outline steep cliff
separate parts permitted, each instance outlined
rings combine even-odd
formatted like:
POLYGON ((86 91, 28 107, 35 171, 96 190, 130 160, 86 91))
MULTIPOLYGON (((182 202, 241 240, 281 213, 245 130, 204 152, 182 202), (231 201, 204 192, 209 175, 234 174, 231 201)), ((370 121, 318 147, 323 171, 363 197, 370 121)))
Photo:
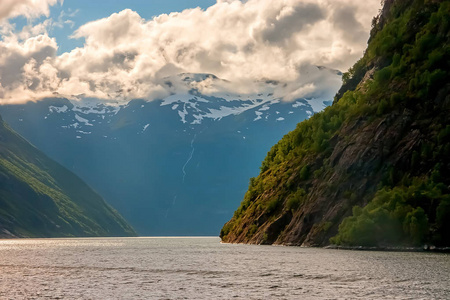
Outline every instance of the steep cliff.
POLYGON ((449 69, 450 55, 449 38, 450 2, 431 0, 387 0, 378 17, 374 18, 372 31, 365 54, 343 77, 343 84, 332 106, 301 123, 270 150, 262 165, 260 176, 251 179, 248 191, 231 220, 224 225, 220 235, 224 242, 321 246, 331 243, 349 245, 383 246, 388 245, 418 245, 431 242, 436 245, 450 245, 450 99, 449 69))
POLYGON ((46 156, 9 128, 0 117, 0 238, 7 237, 56 237, 79 236, 124 236, 137 235, 120 215, 78 177, 46 156))

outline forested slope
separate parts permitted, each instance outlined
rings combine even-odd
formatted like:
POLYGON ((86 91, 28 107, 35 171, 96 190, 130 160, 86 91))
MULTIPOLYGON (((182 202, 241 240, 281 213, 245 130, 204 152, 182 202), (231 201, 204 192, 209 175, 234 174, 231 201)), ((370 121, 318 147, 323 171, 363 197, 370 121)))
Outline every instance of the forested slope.
POLYGON ((46 156, 9 128, 0 118, 0 237, 55 237, 78 236, 124 236, 137 235, 120 215, 78 177, 46 156))
POLYGON ((328 244, 374 246, 408 246, 429 243, 439 246, 450 245, 450 97, 449 70, 450 54, 449 39, 450 1, 388 0, 379 15, 375 19, 365 55, 343 76, 343 85, 331 106, 301 123, 273 147, 262 164, 260 176, 252 178, 244 199, 232 218, 223 228, 220 235, 224 242, 322 246, 328 244))

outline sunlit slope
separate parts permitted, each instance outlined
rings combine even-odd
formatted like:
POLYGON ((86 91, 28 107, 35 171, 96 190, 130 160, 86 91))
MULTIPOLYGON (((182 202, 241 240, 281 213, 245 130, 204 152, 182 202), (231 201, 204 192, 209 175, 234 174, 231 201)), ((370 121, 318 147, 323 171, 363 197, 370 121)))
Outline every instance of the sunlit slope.
POLYGON ((34 147, 10 129, 0 118, 0 237, 16 236, 21 237, 54 237, 77 236, 124 236, 135 235, 134 231, 120 215, 78 177, 47 157, 34 147))
POLYGON ((325 245, 330 244, 375 246, 432 244, 441 246, 450 244, 450 99, 449 70, 450 54, 449 39, 450 1, 391 0, 386 2, 380 14, 375 20, 365 55, 343 77, 343 85, 332 106, 301 123, 273 147, 262 164, 260 176, 252 178, 244 199, 232 218, 221 230, 221 239, 226 242, 303 245, 325 245))

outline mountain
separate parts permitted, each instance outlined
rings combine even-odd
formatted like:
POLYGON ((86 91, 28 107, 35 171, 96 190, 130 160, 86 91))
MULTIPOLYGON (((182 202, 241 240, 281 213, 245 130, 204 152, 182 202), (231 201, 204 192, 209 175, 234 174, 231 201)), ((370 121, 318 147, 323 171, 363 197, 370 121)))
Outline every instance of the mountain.
POLYGON ((126 236, 135 235, 134 231, 120 215, 78 177, 42 153, 7 126, 0 117, 0 237, 38 237, 99 236, 126 236))
POLYGON ((224 242, 241 243, 322 246, 332 243, 337 245, 382 247, 389 246, 417 246, 425 243, 440 246, 450 246, 450 95, 450 44, 450 1, 386 0, 379 16, 374 19, 370 38, 364 56, 343 77, 343 84, 332 106, 300 123, 272 148, 263 162, 259 176, 252 178, 244 199, 232 218, 222 229, 221 237, 224 242))
MULTIPOLYGON (((248 178, 256 175, 261 161, 275 142, 298 123, 331 103, 332 97, 312 99, 298 99, 291 102, 282 101, 276 94, 276 90, 286 84, 281 82, 262 80, 258 84, 258 92, 244 94, 220 92, 220 87, 229 83, 211 74, 196 74, 184 73, 162 79, 166 87, 175 89, 173 94, 159 100, 147 101, 137 99, 124 103, 94 99, 84 99, 80 101, 55 98, 18 105, 0 105, 0 111, 9 125, 48 155, 81 177, 119 211, 141 235, 215 235, 230 217, 246 191, 248 178), (209 95, 199 92, 198 85, 219 91, 209 95)), ((317 72, 329 72, 340 82, 341 73, 317 67, 317 72)))

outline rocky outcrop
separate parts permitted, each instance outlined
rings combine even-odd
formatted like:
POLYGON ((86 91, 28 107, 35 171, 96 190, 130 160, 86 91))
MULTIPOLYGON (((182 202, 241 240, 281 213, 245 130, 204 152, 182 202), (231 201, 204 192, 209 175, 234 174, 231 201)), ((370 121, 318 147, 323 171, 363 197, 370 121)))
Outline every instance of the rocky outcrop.
MULTIPOLYGON (((261 174, 251 181, 246 197, 233 217, 222 229, 221 237, 224 242, 239 243, 323 246, 330 243, 330 238, 336 235, 343 220, 352 215, 353 206, 365 207, 381 190, 406 189, 415 184, 430 182, 439 187, 439 199, 432 196, 415 194, 401 203, 407 209, 419 208, 425 211, 428 228, 414 243, 432 239, 444 243, 448 242, 442 233, 443 224, 436 215, 447 213, 444 208, 450 182, 450 161, 447 153, 450 149, 447 131, 450 127, 448 116, 450 105, 448 74, 448 28, 434 24, 437 18, 448 18, 449 5, 438 1, 423 2, 410 0, 388 0, 374 22, 369 45, 364 57, 344 76, 344 83, 332 106, 309 120, 300 124, 271 150, 263 164, 261 174), (443 65, 437 66, 429 61, 431 53, 444 53, 440 58, 443 65), (432 48, 426 48, 423 39, 431 39, 430 34, 434 29, 436 38, 432 48), (396 39, 390 35, 397 28, 408 32, 396 39), (441 75, 440 79, 424 79, 425 73, 441 75), (442 199, 442 207, 436 212, 442 199)), ((403 216, 399 220, 406 233, 399 241, 408 245, 413 236, 403 216)))

